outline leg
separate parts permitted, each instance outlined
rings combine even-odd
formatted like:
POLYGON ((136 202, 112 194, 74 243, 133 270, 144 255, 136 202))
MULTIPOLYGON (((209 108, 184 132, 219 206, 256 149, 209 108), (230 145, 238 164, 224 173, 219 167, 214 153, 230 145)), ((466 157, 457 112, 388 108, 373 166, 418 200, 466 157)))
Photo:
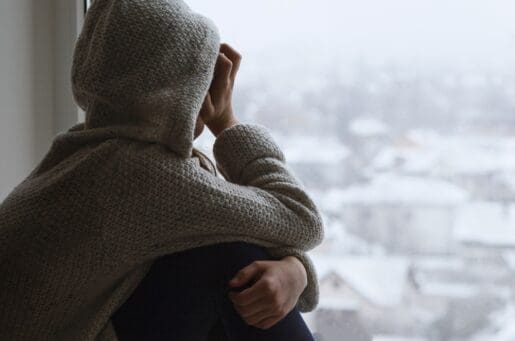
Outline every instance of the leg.
POLYGON ((194 249, 163 257, 156 261, 147 275, 135 291, 113 316, 112 320, 120 341, 133 340, 164 340, 191 341, 204 340, 216 323, 221 318, 227 337, 231 340, 296 340, 300 341, 313 339, 299 312, 295 310, 269 330, 262 330, 247 325, 238 315, 227 296, 229 291, 228 282, 239 270, 256 260, 270 259, 263 249, 254 245, 243 243, 226 243, 194 249))
POLYGON ((214 262, 215 258, 207 249, 201 248, 162 257, 156 261, 144 279, 129 298, 112 317, 113 324, 120 341, 135 340, 158 340, 197 341, 204 340, 206 336, 218 318, 215 308, 215 297, 220 296, 220 282, 204 270, 219 266, 214 262))
MULTIPOLYGON (((313 337, 298 310, 294 309, 285 318, 268 330, 263 330, 247 325, 241 318, 233 307, 232 303, 227 296, 229 289, 225 281, 224 286, 224 294, 220 305, 222 321, 227 335, 231 341, 244 340, 252 341, 255 340, 266 340, 268 341, 279 340, 314 341, 313 337)), ((227 281, 231 279, 239 270, 256 260, 265 260, 270 258, 262 248, 254 245, 242 243, 225 244, 221 258, 225 259, 227 266, 227 281)))

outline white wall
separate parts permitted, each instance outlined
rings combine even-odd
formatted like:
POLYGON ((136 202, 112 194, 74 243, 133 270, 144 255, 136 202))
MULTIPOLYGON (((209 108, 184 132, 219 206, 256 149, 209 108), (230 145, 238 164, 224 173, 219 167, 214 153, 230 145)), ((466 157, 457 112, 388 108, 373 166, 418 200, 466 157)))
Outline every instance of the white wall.
POLYGON ((76 3, 71 0, 0 0, 0 201, 31 171, 47 151, 55 134, 76 122, 77 112, 72 100, 69 81, 69 73, 73 44, 77 31, 78 23, 77 19, 79 11, 76 3))

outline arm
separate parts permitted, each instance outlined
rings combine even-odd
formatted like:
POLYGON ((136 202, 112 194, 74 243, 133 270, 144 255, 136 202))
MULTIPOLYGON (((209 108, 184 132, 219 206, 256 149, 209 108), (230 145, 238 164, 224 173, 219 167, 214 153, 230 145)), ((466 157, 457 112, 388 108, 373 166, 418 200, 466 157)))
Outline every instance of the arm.
MULTIPOLYGON (((223 44, 221 48, 221 55, 217 62, 213 84, 201 110, 201 116, 215 136, 219 136, 221 132, 239 123, 234 115, 232 108, 232 92, 235 80, 241 61, 241 55, 234 50, 230 46, 223 44)), ((291 248, 269 248, 268 253, 277 259, 294 259, 301 263, 303 267, 302 271, 297 271, 296 274, 302 273, 301 278, 297 277, 297 282, 303 282, 303 275, 307 276, 307 286, 302 293, 298 302, 298 307, 302 312, 313 310, 318 302, 318 289, 316 273, 312 262, 306 254, 297 249, 291 248), (290 254, 297 258, 289 257, 290 254)), ((294 282, 290 288, 282 287, 290 293, 290 297, 299 298, 296 292, 294 282)), ((222 173, 225 173, 226 178, 235 180, 231 173, 222 169, 222 173)), ((281 306, 290 306, 287 304, 281 304, 281 306)), ((293 264, 290 261, 290 269, 293 264)), ((286 297, 283 295, 276 295, 282 297, 286 297)), ((280 264, 278 262, 270 264, 280 264)))
POLYGON ((275 261, 256 261, 239 271, 237 275, 228 283, 235 288, 241 287, 252 281, 252 286, 238 293, 232 292, 228 295, 236 310, 247 324, 263 329, 268 329, 284 318, 288 313, 294 309, 300 296, 307 286, 307 273, 302 263, 296 257, 288 256, 281 260, 275 261))
POLYGON ((125 220, 120 226, 126 233, 134 236, 133 240, 121 246, 133 254, 144 253, 148 257, 159 256, 178 251, 178 245, 185 245, 182 249, 227 241, 244 241, 272 248, 287 247, 304 251, 311 249, 320 243, 323 235, 321 218, 317 208, 293 175, 289 171, 284 163, 282 154, 265 129, 259 126, 241 124, 225 130, 218 138, 215 145, 215 153, 219 167, 231 176, 232 182, 221 179, 199 167, 194 159, 179 159, 161 147, 153 145, 143 146, 136 144, 120 149, 122 155, 120 164, 112 172, 124 176, 118 176, 110 195, 117 202, 125 202, 115 216, 125 220), (136 194, 139 201, 145 200, 138 205, 134 203, 136 194))
POLYGON ((135 145, 119 150, 125 154, 114 173, 120 175, 110 191, 110 197, 117 201, 129 201, 120 208, 127 207, 131 212, 118 211, 115 216, 121 219, 118 225, 123 230, 116 233, 107 230, 106 235, 113 233, 113 238, 125 233, 131 238, 116 246, 126 255, 131 255, 140 261, 185 249, 215 243, 231 241, 246 241, 267 247, 271 256, 278 260, 292 254, 302 261, 308 274, 308 284, 299 302, 299 308, 304 311, 314 308, 318 297, 316 275, 309 259, 303 252, 319 245, 323 236, 322 222, 318 210, 303 188, 286 166, 283 154, 265 129, 261 126, 239 124, 229 108, 227 96, 229 79, 234 80, 232 61, 221 58, 217 70, 214 81, 200 114, 205 123, 217 137, 214 147, 214 152, 218 167, 225 176, 227 181, 216 177, 198 166, 193 159, 186 160, 175 157, 163 148, 153 145, 135 145), (146 202, 135 205, 134 200, 146 202), (134 199, 134 193, 138 193, 139 197, 134 199))

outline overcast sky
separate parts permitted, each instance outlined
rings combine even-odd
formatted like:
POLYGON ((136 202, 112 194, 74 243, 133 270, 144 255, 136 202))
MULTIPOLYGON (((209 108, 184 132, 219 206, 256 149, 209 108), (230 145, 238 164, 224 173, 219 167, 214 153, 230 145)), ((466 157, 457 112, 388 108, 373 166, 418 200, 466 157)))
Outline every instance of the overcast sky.
POLYGON ((231 0, 186 0, 193 9, 212 18, 219 27, 224 41, 231 43, 244 53, 252 54, 256 51, 297 45, 304 46, 306 53, 321 54, 339 53, 343 62, 362 58, 372 61, 395 60, 399 61, 412 60, 435 63, 498 65, 515 65, 515 0, 265 0, 253 1, 231 0))

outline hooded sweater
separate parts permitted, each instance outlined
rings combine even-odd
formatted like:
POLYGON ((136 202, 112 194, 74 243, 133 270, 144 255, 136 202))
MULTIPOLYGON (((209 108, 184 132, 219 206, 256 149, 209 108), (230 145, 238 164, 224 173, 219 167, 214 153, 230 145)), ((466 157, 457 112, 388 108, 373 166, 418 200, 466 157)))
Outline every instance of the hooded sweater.
POLYGON ((202 168, 198 158, 192 155, 195 122, 213 77, 215 63, 219 52, 219 32, 210 20, 193 12, 181 0, 96 0, 86 16, 84 27, 76 45, 72 70, 73 93, 78 104, 86 113, 86 121, 55 137, 48 154, 23 182, 16 187, 0 206, 0 340, 117 340, 110 317, 125 301, 145 276, 154 261, 164 255, 221 242, 241 241, 262 245, 275 260, 292 254, 301 260, 308 272, 308 284, 298 301, 298 308, 303 312, 313 310, 319 300, 315 269, 305 252, 321 243, 323 232, 320 214, 303 187, 287 167, 283 154, 265 128, 259 125, 240 124, 226 130, 217 137, 213 149, 217 167, 225 178, 221 178, 202 168))

